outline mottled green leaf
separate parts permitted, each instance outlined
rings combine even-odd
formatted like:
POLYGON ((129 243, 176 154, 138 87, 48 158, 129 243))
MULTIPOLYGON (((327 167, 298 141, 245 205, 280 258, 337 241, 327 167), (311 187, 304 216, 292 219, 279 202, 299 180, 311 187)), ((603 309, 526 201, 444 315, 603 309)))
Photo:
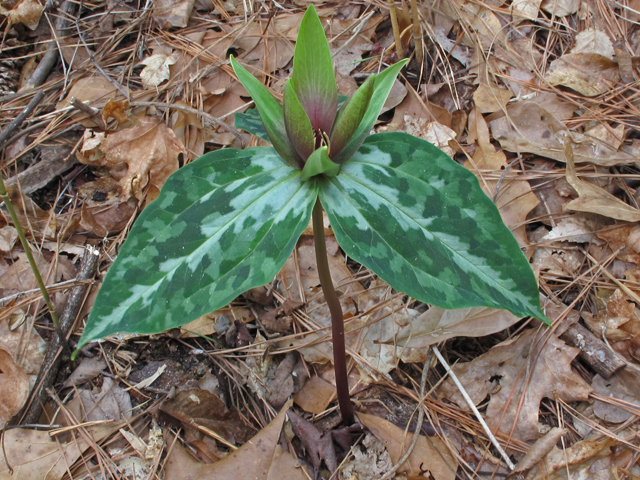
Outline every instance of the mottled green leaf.
POLYGON ((283 109, 277 101, 264 85, 256 78, 252 75, 231 56, 230 62, 238 79, 247 90, 251 96, 260 114, 261 119, 268 136, 275 149, 285 162, 295 168, 302 168, 303 162, 290 141, 287 136, 284 121, 283 109))
POLYGON ((336 163, 342 164, 349 160, 360 147, 369 134, 375 123, 397 77, 401 69, 408 62, 407 58, 386 69, 375 77, 374 90, 366 111, 358 127, 344 147, 337 156, 331 156, 336 163))
POLYGON ((235 113, 235 128, 244 130, 266 141, 271 142, 267 134, 257 109, 252 108, 243 113, 235 113))
POLYGON ((481 189, 475 176, 428 142, 402 133, 385 133, 370 136, 337 176, 322 182, 319 195, 339 244, 348 255, 374 272, 396 289, 418 300, 449 309, 482 306, 506 309, 519 316, 532 316, 547 321, 540 307, 537 283, 528 262, 510 231, 503 223, 496 207, 481 189))
POLYGON ((340 170, 340 166, 332 161, 327 154, 328 148, 324 146, 315 150, 308 159, 302 171, 301 181, 306 181, 315 176, 323 174, 328 177, 336 176, 340 170))
POLYGON ((272 280, 290 255, 300 234, 308 224, 317 195, 317 182, 300 182, 301 171, 286 166, 271 146, 243 150, 225 149, 212 152, 185 166, 169 178, 157 199, 142 212, 106 277, 85 328, 80 345, 116 332, 157 333, 182 325, 204 314, 226 305, 241 293, 272 280))
POLYGON ((309 117, 313 128, 329 133, 336 115, 338 106, 338 92, 330 50, 322 24, 313 5, 310 5, 305 13, 301 22, 294 52, 292 77, 297 95, 309 117))

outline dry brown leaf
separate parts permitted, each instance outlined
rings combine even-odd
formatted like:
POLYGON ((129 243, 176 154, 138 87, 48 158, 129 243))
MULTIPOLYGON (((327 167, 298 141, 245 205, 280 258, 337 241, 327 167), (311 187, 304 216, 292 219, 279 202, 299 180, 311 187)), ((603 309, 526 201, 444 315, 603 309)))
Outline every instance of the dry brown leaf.
MULTIPOLYGON (((558 132, 566 131, 565 125, 540 105, 533 101, 514 102, 507 107, 507 115, 490 122, 490 127, 494 138, 499 141, 502 148, 508 151, 520 153, 532 153, 564 162, 565 158, 563 144, 557 136, 558 132)), ((636 157, 626 152, 612 149, 604 143, 595 138, 572 131, 574 158, 576 162, 588 162, 603 166, 611 166, 621 164, 630 164, 637 161, 636 157)))
POLYGON ((597 316, 585 311, 581 314, 588 328, 600 338, 604 327, 604 333, 607 339, 612 342, 616 342, 626 340, 640 338, 640 319, 636 305, 630 301, 629 297, 619 289, 616 289, 609 297, 604 299, 606 302, 606 309, 599 312, 597 316))
MULTIPOLYGON (((118 91, 108 79, 101 75, 96 75, 91 77, 84 77, 76 81, 71 87, 66 97, 55 106, 57 110, 69 107, 73 98, 74 98, 95 108, 100 108, 106 105, 108 101, 113 99, 120 100, 124 99, 123 95, 118 91)), ((73 118, 79 119, 81 124, 88 128, 96 127, 96 123, 89 119, 85 113, 76 113, 73 118)))
POLYGON ((22 0, 9 11, 5 10, 0 4, 0 14, 7 16, 10 25, 21 23, 28 27, 31 30, 35 30, 38 26, 44 7, 43 5, 36 0, 22 0))
POLYGON ((329 405, 336 394, 336 390, 335 386, 318 376, 314 375, 306 382, 304 386, 294 397, 294 402, 304 410, 310 413, 317 414, 324 412, 329 405))
POLYGON ((98 146, 104 157, 93 160, 79 156, 80 161, 90 165, 107 167, 111 169, 111 174, 114 178, 118 178, 122 189, 122 198, 127 199, 134 197, 139 201, 143 200, 148 187, 147 202, 156 198, 162 186, 171 173, 178 169, 180 156, 185 156, 185 148, 172 131, 159 119, 152 117, 143 117, 132 127, 121 130, 105 137, 98 146))
POLYGON ((579 211, 598 214, 619 220, 631 222, 640 221, 640 210, 625 203, 602 188, 596 185, 582 180, 577 177, 575 167, 573 155, 573 148, 569 139, 565 139, 566 176, 567 180, 571 186, 575 189, 579 197, 569 202, 565 206, 567 210, 579 211))
POLYGON ((601 55, 613 61, 615 53, 613 45, 608 35, 603 31, 595 27, 591 27, 580 32, 575 36, 574 45, 570 53, 592 53, 601 55))
POLYGON ((250 478, 254 480, 306 480, 307 476, 303 472, 296 458, 288 452, 284 451, 278 443, 287 411, 293 402, 289 401, 284 406, 276 417, 262 430, 244 445, 221 460, 212 464, 204 464, 194 460, 180 444, 176 442, 165 463, 165 480, 183 480, 187 478, 214 478, 218 480, 237 480, 243 478, 250 478))
POLYGON ((558 17, 562 17, 574 14, 579 10, 581 4, 581 0, 543 0, 541 6, 542 9, 549 13, 558 17))
POLYGON ((475 114, 470 115, 470 123, 474 121, 475 130, 479 147, 473 157, 473 162, 467 160, 464 165, 478 177, 481 186, 488 197, 494 200, 500 212, 503 221, 510 229, 521 247, 525 247, 529 245, 526 233, 526 220, 528 215, 539 203, 538 199, 532 191, 530 184, 525 180, 519 180, 516 175, 506 175, 501 184, 496 198, 496 188, 498 184, 498 180, 484 178, 483 170, 490 170, 492 178, 500 178, 507 164, 506 155, 501 151, 497 151, 490 141, 489 132, 483 117, 474 109, 475 114))
MULTIPOLYGON (((513 435, 522 441, 534 440, 539 437, 538 418, 540 403, 543 398, 561 399, 567 402, 578 401, 586 401, 592 389, 571 367, 571 363, 578 353, 580 349, 570 347, 553 335, 547 338, 548 330, 529 329, 517 337, 497 345, 484 354, 467 363, 459 363, 452 368, 476 405, 491 396, 485 415, 490 426, 509 434, 514 426, 513 435), (518 405, 523 394, 525 399, 517 416, 518 405)), ((451 379, 447 379, 439 391, 462 408, 468 408, 464 399, 451 379)))
POLYGON ((530 469, 539 463, 555 446, 562 436, 568 433, 568 430, 560 427, 554 427, 542 437, 535 442, 534 444, 521 459, 513 470, 514 473, 523 472, 530 469))
POLYGON ((153 17, 160 28, 181 27, 186 27, 192 11, 194 3, 194 0, 156 0, 153 4, 153 17))
POLYGON ((119 386, 115 384, 114 380, 108 377, 104 377, 102 386, 99 391, 79 390, 79 394, 86 417, 86 421, 118 420, 125 418, 130 418, 132 413, 132 406, 129 394, 119 386))
POLYGON ((568 478, 573 479, 605 479, 616 478, 609 475, 607 464, 594 469, 596 461, 611 454, 610 448, 616 442, 612 438, 607 438, 600 442, 584 440, 575 444, 568 448, 559 448, 554 446, 541 462, 529 471, 526 480, 564 480, 568 478))
POLYGON ((516 24, 522 21, 523 19, 536 20, 538 16, 539 10, 542 0, 514 0, 511 5, 511 13, 515 20, 516 24))
POLYGON ((545 79, 553 86, 561 85, 572 89, 586 96, 592 97, 609 91, 621 79, 617 63, 603 55, 596 53, 572 53, 563 56, 551 62, 545 79))
POLYGON ((448 310, 433 306, 416 318, 408 325, 396 333, 395 337, 398 347, 405 348, 414 348, 421 349, 458 336, 475 337, 480 337, 499 332, 511 326, 521 319, 506 310, 500 310, 484 307, 448 310))
POLYGON ((23 429, 11 429, 3 433, 3 440, 6 457, 0 454, 0 480, 57 480, 67 473, 68 466, 73 464, 81 455, 81 451, 86 445, 83 440, 73 441, 67 444, 59 444, 55 438, 50 437, 49 432, 23 429), (12 475, 7 466, 7 460, 13 471, 12 475))
POLYGON ((478 110, 482 113, 492 113, 498 111, 502 111, 513 96, 512 92, 510 90, 499 88, 496 84, 480 84, 472 97, 478 110))
POLYGON ((12 226, 8 225, 0 228, 0 252, 10 252, 13 248, 18 237, 17 230, 12 226))
POLYGON ((178 53, 173 53, 169 55, 163 53, 156 53, 151 55, 140 62, 144 67, 140 74, 141 80, 144 88, 147 89, 151 87, 158 87, 161 83, 170 78, 170 71, 169 66, 174 65, 178 60, 178 53))
MULTIPOLYGON (((47 347, 46 343, 33 327, 29 333, 25 332, 30 323, 27 318, 23 318, 22 324, 16 328, 10 328, 9 321, 0 321, 0 348, 9 353, 15 362, 19 362, 20 367, 24 370, 26 374, 33 376, 38 375, 44 356, 47 347)), ((18 311, 17 315, 25 316, 23 312, 18 311)))
POLYGON ((103 370, 107 368, 107 362, 101 357, 84 357, 76 368, 64 383, 63 387, 69 387, 73 385, 78 386, 98 376, 103 370))
POLYGON ((216 326, 221 316, 223 316, 232 321, 237 320, 247 323, 255 320, 255 316, 250 309, 234 307, 226 307, 200 317, 180 327, 182 338, 200 337, 217 333, 222 333, 217 331, 216 326))
POLYGON ((611 379, 605 379, 598 375, 593 378, 592 385, 594 392, 603 397, 609 397, 614 401, 608 402, 604 402, 599 400, 595 400, 593 406, 593 411, 595 415, 606 422, 617 424, 624 422, 634 416, 634 412, 640 411, 640 379, 638 373, 634 370, 623 369, 617 373, 611 379), (618 399, 625 403, 627 408, 616 407, 614 399, 618 399))
MULTIPOLYGON (((435 480, 452 480, 456 478, 458 463, 444 442, 435 436, 427 437, 420 435, 417 443, 406 463, 399 467, 399 472, 406 472, 410 475, 424 475, 427 470, 435 480)), ((363 413, 358 413, 357 415, 362 424, 370 430, 378 439, 384 443, 394 464, 398 462, 411 443, 413 435, 398 427, 386 420, 376 416, 363 413)))
POLYGON ((10 354, 0 348, 0 429, 4 429, 8 421, 21 410, 29 395, 29 378, 23 369, 14 362, 10 354))
POLYGON ((206 390, 200 389, 180 390, 173 398, 165 400, 159 407, 161 411, 183 423, 186 428, 191 427, 195 424, 205 427, 215 432, 232 444, 242 444, 249 439, 253 430, 247 425, 238 411, 235 407, 227 409, 223 401, 216 395, 206 390))
MULTIPOLYGON (((5 296, 29 290, 37 287, 36 280, 28 260, 25 253, 21 252, 17 256, 0 278, 0 295, 5 296)), ((47 278, 46 274, 49 270, 50 264, 41 252, 32 252, 32 253, 37 266, 46 284, 55 283, 55 279, 47 278)))

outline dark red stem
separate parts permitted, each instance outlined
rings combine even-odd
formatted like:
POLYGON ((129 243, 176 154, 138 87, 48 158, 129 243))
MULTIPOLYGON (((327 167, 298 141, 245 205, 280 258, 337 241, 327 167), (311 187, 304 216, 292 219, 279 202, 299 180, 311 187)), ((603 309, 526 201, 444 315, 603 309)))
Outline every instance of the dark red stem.
POLYGON ((346 355, 344 325, 343 312, 332 282, 327 255, 323 223, 322 206, 318 198, 313 210, 313 225, 315 249, 316 253, 317 269, 322 289, 331 314, 334 364, 338 403, 343 421, 347 426, 355 423, 354 409, 350 401, 346 355))

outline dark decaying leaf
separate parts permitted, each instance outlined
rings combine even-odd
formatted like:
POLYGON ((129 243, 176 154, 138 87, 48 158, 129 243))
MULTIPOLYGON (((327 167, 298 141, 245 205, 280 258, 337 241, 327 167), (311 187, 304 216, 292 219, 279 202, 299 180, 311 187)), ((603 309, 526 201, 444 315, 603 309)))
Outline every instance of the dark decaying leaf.
POLYGON ((310 458, 316 474, 321 466, 323 460, 326 466, 332 473, 336 471, 338 464, 331 433, 328 431, 322 432, 316 427, 305 419, 290 409, 287 414, 292 426, 294 432, 303 444, 310 458))

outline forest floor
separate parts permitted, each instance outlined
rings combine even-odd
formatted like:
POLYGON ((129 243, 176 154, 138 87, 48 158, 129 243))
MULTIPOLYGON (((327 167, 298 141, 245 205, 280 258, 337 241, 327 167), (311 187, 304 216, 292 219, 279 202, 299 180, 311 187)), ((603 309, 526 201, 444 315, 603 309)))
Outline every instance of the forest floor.
POLYGON ((445 311, 401 295, 342 253, 327 224, 329 260, 346 313, 351 392, 361 427, 342 426, 336 402, 328 312, 316 273, 313 238, 305 233, 275 280, 182 327, 155 335, 114 335, 83 348, 73 363, 62 349, 16 229, 3 203, 0 218, 0 479, 330 479, 430 478, 623 479, 640 479, 640 225, 640 88, 640 0, 464 0, 396 1, 394 22, 387 1, 122 0, 74 1, 3 0, 0 6, 0 157, 7 190, 72 348, 76 345, 101 283, 139 213, 156 197, 170 174, 209 151, 267 144, 234 126, 234 115, 253 106, 228 63, 231 53, 279 97, 290 71, 299 24, 307 5, 314 3, 330 41, 340 95, 351 95, 367 77, 404 57, 411 59, 394 86, 375 130, 403 131, 430 141, 475 174, 525 253, 539 282, 541 303, 553 326, 487 308, 445 311), (11 125, 31 102, 31 114, 11 125), (411 20, 418 15, 418 36, 411 20), (425 419, 417 426, 418 409, 425 419))

